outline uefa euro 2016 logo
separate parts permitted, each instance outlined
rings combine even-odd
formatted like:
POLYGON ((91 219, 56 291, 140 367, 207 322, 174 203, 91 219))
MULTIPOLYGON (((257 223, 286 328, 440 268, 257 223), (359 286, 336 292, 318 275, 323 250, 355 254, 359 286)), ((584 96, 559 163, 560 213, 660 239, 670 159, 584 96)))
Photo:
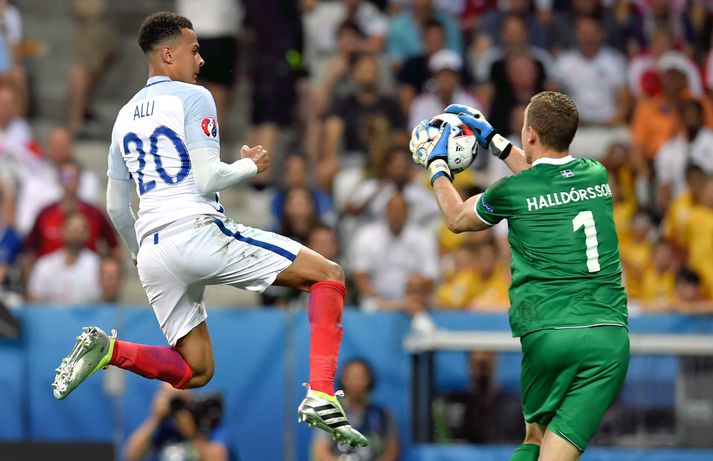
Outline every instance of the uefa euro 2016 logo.
POLYGON ((218 131, 218 127, 217 123, 215 119, 211 117, 204 117, 201 122, 201 127, 206 136, 216 138, 218 131))

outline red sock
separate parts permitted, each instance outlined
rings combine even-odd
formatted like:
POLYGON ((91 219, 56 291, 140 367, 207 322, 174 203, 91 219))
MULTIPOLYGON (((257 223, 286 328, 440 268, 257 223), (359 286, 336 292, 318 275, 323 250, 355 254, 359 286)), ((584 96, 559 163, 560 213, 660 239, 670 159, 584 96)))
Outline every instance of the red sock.
POLYGON ((339 350, 343 332, 341 324, 344 300, 346 293, 346 288, 344 284, 336 281, 324 281, 314 284, 311 288, 308 315, 310 326, 310 373, 309 382, 311 389, 334 395, 334 382, 337 366, 339 350))
POLYGON ((114 346, 110 364, 133 372, 149 379, 158 379, 169 383, 178 389, 185 389, 192 376, 192 371, 189 365, 175 349, 167 346, 151 346, 116 340, 114 346))

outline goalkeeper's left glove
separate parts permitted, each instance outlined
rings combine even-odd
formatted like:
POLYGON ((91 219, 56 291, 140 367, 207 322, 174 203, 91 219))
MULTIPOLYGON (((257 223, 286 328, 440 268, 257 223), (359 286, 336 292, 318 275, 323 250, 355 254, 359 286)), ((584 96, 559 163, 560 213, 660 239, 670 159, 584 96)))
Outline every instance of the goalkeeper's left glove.
POLYGON ((444 123, 441 127, 441 132, 439 138, 428 157, 426 163, 430 177, 431 186, 437 178, 442 176, 447 178, 450 181, 452 181, 452 175, 448 165, 448 143, 451 132, 451 127, 449 123, 444 123))
POLYGON ((452 104, 446 107, 445 112, 448 113, 456 114, 463 123, 474 131, 479 144, 483 147, 489 150, 491 154, 503 160, 507 158, 512 148, 512 144, 505 138, 499 134, 485 118, 480 111, 470 106, 457 104, 452 104))

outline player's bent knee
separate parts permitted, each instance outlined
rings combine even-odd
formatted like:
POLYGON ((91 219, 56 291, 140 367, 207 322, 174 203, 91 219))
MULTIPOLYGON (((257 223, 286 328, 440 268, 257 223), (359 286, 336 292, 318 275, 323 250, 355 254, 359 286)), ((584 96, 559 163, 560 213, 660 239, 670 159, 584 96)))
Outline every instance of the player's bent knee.
POLYGON ((342 267, 338 264, 328 260, 326 260, 326 264, 324 277, 324 281, 336 281, 341 283, 345 283, 345 273, 342 267))
POLYGON ((214 375, 214 368, 212 365, 202 370, 194 370, 194 374, 189 382, 189 388, 197 388, 202 387, 208 384, 211 380, 214 375))

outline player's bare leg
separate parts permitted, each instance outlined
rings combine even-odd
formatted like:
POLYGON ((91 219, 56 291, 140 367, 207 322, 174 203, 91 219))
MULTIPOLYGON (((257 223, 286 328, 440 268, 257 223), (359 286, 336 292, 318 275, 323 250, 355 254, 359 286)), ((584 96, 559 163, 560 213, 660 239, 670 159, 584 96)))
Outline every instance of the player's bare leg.
POLYGON ((547 429, 544 434, 542 441, 539 460, 542 461, 578 461, 581 456, 581 452, 571 443, 548 429, 547 429))
POLYGON ((509 461, 538 461, 540 452, 540 448, 546 428, 540 424, 532 423, 526 423, 526 434, 522 445, 519 446, 510 458, 509 461))
POLYGON ((297 288, 310 292, 309 312, 310 332, 310 378, 307 395, 298 408, 298 421, 307 421, 309 425, 320 428, 331 434, 335 440, 355 446, 367 446, 367 439, 350 425, 334 391, 334 379, 336 372, 339 349, 343 332, 341 323, 344 299, 346 292, 344 284, 344 273, 340 266, 330 261, 306 247, 302 247, 293 263, 277 277, 275 284, 297 288))
POLYGON ((194 328, 185 336, 179 339, 174 349, 178 352, 188 364, 192 371, 192 375, 186 386, 188 388, 196 388, 204 386, 212 379, 214 372, 214 358, 212 344, 208 328, 206 322, 203 322, 194 328))
POLYGON ((55 399, 64 399, 82 382, 102 368, 112 365, 131 371, 149 379, 158 379, 168 383, 178 389, 201 387, 209 382, 214 372, 214 362, 211 342, 206 323, 202 322, 178 341, 176 347, 162 346, 151 346, 116 340, 116 331, 110 336, 97 327, 85 327, 70 353, 61 362, 57 369, 53 386, 55 399))

